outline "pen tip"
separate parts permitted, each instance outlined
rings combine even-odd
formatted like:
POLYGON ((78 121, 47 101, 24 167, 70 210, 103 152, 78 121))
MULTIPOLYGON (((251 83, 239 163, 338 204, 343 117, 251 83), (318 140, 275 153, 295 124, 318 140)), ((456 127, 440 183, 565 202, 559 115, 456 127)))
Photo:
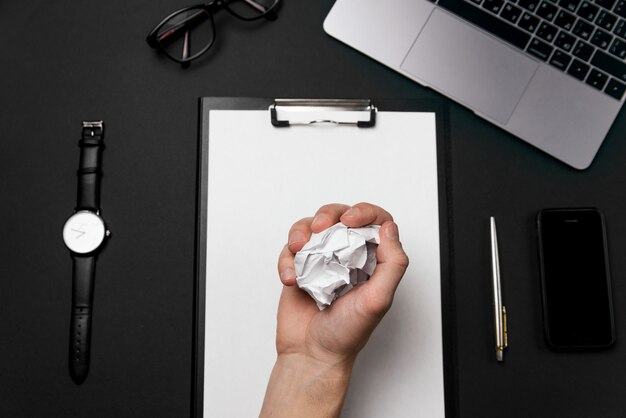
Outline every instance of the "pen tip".
POLYGON ((503 360, 503 351, 501 350, 497 350, 496 352, 497 356, 497 360, 498 362, 502 362, 503 360))

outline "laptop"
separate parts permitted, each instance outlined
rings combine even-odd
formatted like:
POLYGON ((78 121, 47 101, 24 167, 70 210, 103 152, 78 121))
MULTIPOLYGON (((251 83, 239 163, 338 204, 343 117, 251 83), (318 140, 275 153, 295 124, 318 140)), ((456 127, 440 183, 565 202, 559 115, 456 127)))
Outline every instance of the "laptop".
POLYGON ((624 102, 626 89, 626 0, 337 0, 324 22, 324 30, 330 35, 423 85, 432 88, 474 111, 478 115, 580 171, 590 165, 624 102))

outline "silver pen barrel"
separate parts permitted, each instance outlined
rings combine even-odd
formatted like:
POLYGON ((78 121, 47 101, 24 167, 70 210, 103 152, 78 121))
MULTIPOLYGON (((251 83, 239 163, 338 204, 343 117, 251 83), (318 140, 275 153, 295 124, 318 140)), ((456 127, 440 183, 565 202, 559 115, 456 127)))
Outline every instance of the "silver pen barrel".
POLYGON ((491 241, 492 275, 493 284, 494 312, 494 321, 496 341, 496 355, 498 361, 503 361, 503 350, 507 346, 505 325, 506 321, 506 312, 502 302, 501 292, 500 271, 498 247, 496 225, 494 217, 490 217, 491 241))

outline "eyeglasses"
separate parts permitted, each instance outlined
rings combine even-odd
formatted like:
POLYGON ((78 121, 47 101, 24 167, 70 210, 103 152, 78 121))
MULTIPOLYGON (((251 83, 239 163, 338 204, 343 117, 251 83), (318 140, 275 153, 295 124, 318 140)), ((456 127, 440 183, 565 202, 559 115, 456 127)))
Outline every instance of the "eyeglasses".
POLYGON ((236 18, 246 21, 252 21, 263 18, 270 20, 276 19, 276 13, 280 0, 213 0, 212 2, 188 7, 175 11, 164 19, 147 35, 147 41, 150 47, 158 49, 163 52, 166 56, 184 67, 188 67, 190 62, 198 58, 212 47, 215 41, 216 33, 213 17, 214 13, 224 9, 236 18), (191 35, 193 30, 193 40, 191 35))

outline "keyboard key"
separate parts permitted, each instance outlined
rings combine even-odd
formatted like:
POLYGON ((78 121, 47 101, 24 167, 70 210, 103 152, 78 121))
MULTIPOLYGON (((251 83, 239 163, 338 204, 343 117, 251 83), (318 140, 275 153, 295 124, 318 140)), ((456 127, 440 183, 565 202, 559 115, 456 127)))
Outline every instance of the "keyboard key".
POLYGON ((577 18, 573 15, 561 9, 558 13, 554 22, 556 25, 566 30, 571 30, 576 19, 577 18))
POLYGON ((573 29, 573 33, 579 37, 584 39, 587 40, 590 38, 591 34, 593 31, 594 27, 590 24, 581 19, 575 24, 573 29))
POLYGON ((591 43, 596 46, 603 49, 607 49, 611 42, 613 37, 608 33, 598 28, 591 39, 591 43))
POLYGON ((616 5, 613 11, 620 16, 626 18, 626 0, 619 0, 616 5))
POLYGON ((526 12, 524 12, 524 13, 518 24, 518 26, 532 33, 533 32, 535 31, 540 21, 540 19, 526 12))
POLYGON ((582 81, 584 80, 590 67, 586 64, 576 59, 575 58, 567 71, 567 73, 582 81))
POLYGON ((519 0, 518 5, 526 9, 531 11, 535 11, 539 2, 539 0, 519 0))
POLYGON ((568 34, 565 32, 561 31, 557 36, 554 43, 556 46, 564 50, 569 52, 572 48, 576 39, 572 36, 568 34))
POLYGON ((528 46, 527 51, 534 56, 544 61, 546 61, 552 52, 554 48, 542 41, 536 38, 533 38, 528 46))
POLYGON ((623 38, 626 38, 626 21, 622 19, 620 19, 617 24, 613 32, 617 35, 623 38))
POLYGON ((584 61, 588 61, 590 58, 593 52, 594 48, 590 45, 580 40, 578 40, 572 52, 574 55, 584 61))
POLYGON ((591 70, 587 78, 586 83, 594 87, 599 90, 602 90, 608 79, 607 75, 595 69, 591 69, 591 70))
POLYGON ((520 16, 523 10, 515 6, 510 3, 506 3, 506 4, 503 8, 500 14, 500 16, 509 21, 512 23, 516 23, 520 16))
POLYGON ((611 10, 616 0, 595 0, 595 3, 600 6, 606 9, 611 10))
POLYGON ((536 14, 541 17, 549 21, 553 21, 552 20, 555 16, 558 9, 556 6, 545 1, 543 1, 539 6, 536 11, 536 14))
POLYGON ((439 0, 438 5, 461 17, 497 37, 521 49, 525 49, 531 36, 522 30, 515 27, 495 16, 466 2, 455 0, 439 0))
POLYGON ((560 6, 572 12, 575 12, 578 5, 579 5, 580 1, 581 0, 560 0, 559 3, 560 6))
POLYGON ((604 91, 604 92, 617 99, 617 100, 621 100, 626 90, 626 85, 623 84, 612 78, 611 78, 604 91))
POLYGON ((556 50, 552 56, 549 62, 550 64, 559 69, 563 71, 565 71, 566 70, 568 65, 571 60, 571 56, 559 50, 556 50))
POLYGON ((591 61, 590 60, 591 64, 600 69, 612 75, 622 82, 626 82, 626 63, 623 62, 597 49, 591 61))
POLYGON ((495 14, 499 14, 500 10, 504 4, 504 0, 484 0, 482 7, 490 11, 495 14))
POLYGON ((617 20, 617 17, 611 14, 604 10, 601 10, 596 20, 596 24, 600 26, 602 28, 608 31, 612 31, 613 27, 617 20))
POLYGON ((545 22, 542 22, 539 27, 536 33, 536 35, 540 37, 548 42, 552 42, 554 39, 556 35, 558 30, 556 27, 545 22))
POLYGON ((480 5, 481 4, 483 0, 469 0, 471 1, 477 5, 480 5))
POLYGON ((596 6, 587 1, 584 1, 581 5, 577 12, 578 16, 579 16, 591 22, 594 20, 599 10, 600 9, 596 6))
POLYGON ((626 41, 616 38, 608 51, 612 54, 623 60, 624 59, 626 58, 626 41))

